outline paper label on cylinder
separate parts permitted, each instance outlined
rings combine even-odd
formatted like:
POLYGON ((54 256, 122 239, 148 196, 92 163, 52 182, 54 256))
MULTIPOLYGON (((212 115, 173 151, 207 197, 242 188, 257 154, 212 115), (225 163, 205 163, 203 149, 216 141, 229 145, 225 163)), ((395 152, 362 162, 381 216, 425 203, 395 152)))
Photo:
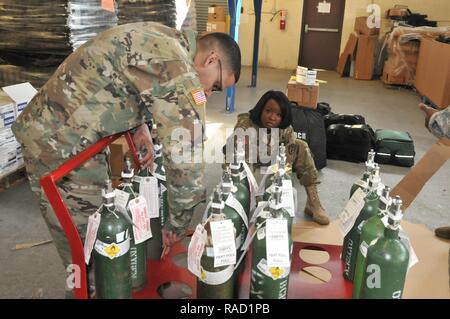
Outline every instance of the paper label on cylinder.
POLYGON ((268 219, 266 222, 266 247, 267 263, 268 267, 290 267, 289 240, 288 228, 288 224, 286 219, 268 219))
POLYGON ((348 202, 341 214, 339 214, 339 223, 340 229, 344 237, 350 230, 351 230, 355 222, 365 203, 364 199, 365 197, 365 193, 362 189, 358 189, 353 195, 348 202))
POLYGON ((408 270, 412 267, 419 262, 419 260, 417 255, 415 252, 414 248, 413 248, 410 240, 408 235, 407 234, 400 225, 399 227, 399 237, 404 243, 407 248, 408 248, 409 252, 409 259, 408 270))
POLYGON ((150 218, 156 218, 160 217, 159 210, 159 194, 158 181, 156 177, 149 176, 151 177, 146 177, 141 180, 139 188, 139 194, 146 200, 148 212, 150 218))
POLYGON ((283 183, 282 190, 282 196, 281 201, 283 205, 283 206, 290 215, 292 217, 296 216, 295 215, 295 211, 294 202, 293 190, 292 181, 290 180, 283 180, 282 183, 283 183))
POLYGON ((193 274, 199 278, 201 278, 201 258, 204 251, 207 237, 207 233, 202 224, 198 224, 192 237, 188 247, 188 268, 193 274))
POLYGON ((115 194, 114 203, 117 208, 126 213, 126 210, 130 194, 124 191, 117 189, 114 190, 115 194))
POLYGON ((101 214, 98 212, 102 209, 102 205, 97 212, 89 216, 84 246, 84 250, 85 260, 86 264, 89 264, 91 254, 97 235, 97 234, 101 219, 101 214))
POLYGON ((129 202, 129 209, 132 215, 133 227, 134 238, 135 244, 141 243, 151 238, 152 234, 150 224, 150 219, 147 207, 146 201, 143 197, 139 196, 129 202))
POLYGON ((211 232, 212 236, 212 240, 214 251, 214 267, 218 267, 230 265, 234 265, 236 262, 236 249, 235 238, 234 225, 230 219, 220 221, 210 222, 211 232))

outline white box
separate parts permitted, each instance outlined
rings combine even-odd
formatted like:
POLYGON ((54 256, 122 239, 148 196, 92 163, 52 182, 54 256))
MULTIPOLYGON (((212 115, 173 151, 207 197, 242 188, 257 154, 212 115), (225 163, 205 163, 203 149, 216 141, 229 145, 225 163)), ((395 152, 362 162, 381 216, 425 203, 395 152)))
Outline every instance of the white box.
POLYGON ((14 122, 16 117, 15 106, 14 101, 7 96, 4 92, 0 91, 0 129, 5 128, 11 127, 14 122))
POLYGON ((2 88, 5 93, 15 102, 15 107, 16 117, 21 114, 22 111, 35 95, 38 91, 28 82, 23 83, 9 86, 7 86, 2 88))
POLYGON ((15 137, 10 127, 6 128, 4 128, 0 129, 0 150, 2 146, 16 141, 15 138, 15 137))
POLYGON ((0 146, 0 177, 4 176, 15 171, 17 168, 17 152, 16 143, 17 142, 13 141, 0 146))

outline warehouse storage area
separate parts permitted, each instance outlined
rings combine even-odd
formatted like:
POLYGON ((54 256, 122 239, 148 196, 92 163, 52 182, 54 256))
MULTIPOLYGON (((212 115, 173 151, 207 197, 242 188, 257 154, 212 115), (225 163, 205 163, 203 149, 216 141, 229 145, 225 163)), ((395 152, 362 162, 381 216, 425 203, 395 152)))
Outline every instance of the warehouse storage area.
POLYGON ((449 213, 450 147, 450 2, 443 0, 422 1, 368 0, 133 0, 96 0, 20 1, 0 0, 0 299, 259 299, 450 299, 450 217, 449 213), (218 32, 229 34, 239 45, 241 62, 239 83, 232 85, 231 48, 199 41, 218 32), (139 139, 144 126, 150 144, 139 139), (128 30, 128 23, 159 22, 139 25, 128 30), (153 154, 151 167, 145 167, 149 154, 153 154), (189 29, 196 30, 197 42, 190 36, 189 29), (125 30, 123 40, 119 35, 111 30, 125 30))

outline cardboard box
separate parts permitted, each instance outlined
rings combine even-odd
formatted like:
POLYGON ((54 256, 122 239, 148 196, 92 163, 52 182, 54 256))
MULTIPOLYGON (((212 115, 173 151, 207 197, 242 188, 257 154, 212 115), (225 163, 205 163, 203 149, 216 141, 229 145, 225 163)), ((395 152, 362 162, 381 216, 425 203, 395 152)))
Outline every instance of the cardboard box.
POLYGON ((120 178, 123 167, 124 158, 129 150, 128 144, 125 137, 121 137, 109 145, 110 151, 110 158, 109 158, 112 176, 114 178, 120 178))
POLYGON ((372 80, 373 76, 374 67, 375 59, 375 49, 378 37, 376 36, 358 35, 358 41, 356 58, 355 67, 355 74, 354 78, 358 80, 372 80))
POLYGON ((17 165, 17 157, 16 142, 17 141, 13 140, 0 146, 0 178, 1 178, 13 172, 18 168, 17 165))
POLYGON ((350 67, 354 54, 356 50, 358 39, 357 34, 353 33, 351 33, 349 38, 348 40, 345 48, 339 59, 338 64, 336 68, 337 72, 342 76, 348 76, 350 72, 350 67))
POLYGON ((380 32, 380 28, 369 28, 367 21, 368 17, 357 17, 355 20, 355 25, 354 30, 359 34, 372 36, 373 35, 378 35, 380 32))
POLYGON ((424 38, 421 44, 417 67, 416 73, 415 86, 419 93, 431 100, 435 104, 442 109, 447 108, 450 104, 450 44, 447 44, 431 39, 424 38))
POLYGON ((220 22, 214 21, 216 22, 209 22, 208 20, 206 28, 207 32, 218 32, 227 33, 227 27, 226 22, 220 22))
POLYGON ((4 128, 0 129, 0 149, 5 144, 16 141, 15 140, 15 137, 10 127, 6 127, 8 128, 4 128))
POLYGON ((23 83, 9 86, 7 86, 2 88, 5 93, 15 102, 15 106, 16 118, 20 115, 23 110, 35 95, 38 91, 28 82, 23 83))
POLYGON ((405 17, 409 15, 409 12, 407 7, 396 7, 388 10, 387 15, 389 17, 397 17, 395 18, 401 17, 405 17))
POLYGON ((319 85, 306 85, 299 83, 295 81, 289 81, 287 87, 287 94, 289 101, 296 102, 299 106, 312 108, 316 110, 318 101, 319 93, 319 85))
POLYGON ((208 22, 226 22, 225 7, 221 6, 217 6, 213 5, 208 8, 208 22))
POLYGON ((383 74, 381 79, 384 84, 393 85, 405 85, 406 83, 406 77, 402 74, 396 74, 399 72, 396 72, 396 68, 392 60, 387 60, 385 63, 383 70, 383 74))
POLYGON ((8 97, 6 93, 0 91, 0 129, 5 128, 11 127, 14 122, 16 118, 15 105, 13 100, 8 97))

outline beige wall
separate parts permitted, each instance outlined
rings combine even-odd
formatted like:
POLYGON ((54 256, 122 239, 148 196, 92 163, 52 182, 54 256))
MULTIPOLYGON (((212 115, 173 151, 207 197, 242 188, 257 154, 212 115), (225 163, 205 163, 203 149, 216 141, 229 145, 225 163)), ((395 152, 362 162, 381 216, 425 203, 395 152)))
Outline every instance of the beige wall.
MULTIPOLYGON (((259 60, 259 66, 272 67, 282 69, 291 69, 295 68, 297 64, 300 40, 301 20, 303 5, 303 0, 263 0, 261 23, 259 60), (286 9, 288 13, 286 21, 288 27, 283 31, 279 29, 279 15, 270 23, 272 8, 281 9, 286 9)), ((255 18, 254 13, 253 0, 243 0, 244 13, 241 17, 240 23, 239 44, 241 48, 243 61, 243 65, 251 65, 253 53, 253 45, 255 18)))
MULTIPOLYGON (((263 0, 262 18, 260 40, 259 65, 262 66, 284 69, 295 69, 298 59, 301 28, 301 22, 303 7, 303 0, 263 0), (272 11, 280 9, 286 9, 288 13, 287 18, 287 28, 283 32, 279 28, 279 17, 275 18, 271 23, 272 11)), ((450 26, 450 0, 358 0, 346 0, 346 4, 342 37, 341 46, 341 51, 344 48, 350 33, 353 31, 354 21, 357 16, 367 15, 366 10, 367 6, 372 3, 380 5, 383 18, 388 8, 392 7, 397 3, 408 5, 414 12, 428 14, 430 20, 437 20, 440 26, 450 26)), ((244 13, 241 17, 239 38, 239 42, 242 51, 243 65, 251 65, 252 61, 253 47, 254 23, 255 19, 253 9, 253 0, 243 0, 244 13)), ((385 29, 389 24, 389 20, 383 19, 382 25, 385 29)))

